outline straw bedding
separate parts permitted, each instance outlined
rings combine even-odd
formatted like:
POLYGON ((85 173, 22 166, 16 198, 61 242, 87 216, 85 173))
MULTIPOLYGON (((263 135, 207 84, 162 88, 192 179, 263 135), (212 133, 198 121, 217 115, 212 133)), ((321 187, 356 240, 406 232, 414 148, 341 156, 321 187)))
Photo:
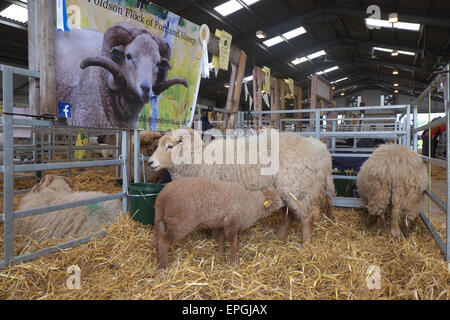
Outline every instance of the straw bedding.
MULTIPOLYGON (((7 299, 446 299, 450 299, 449 285, 450 277, 448 267, 434 241, 420 221, 407 238, 394 239, 389 235, 388 228, 381 234, 363 210, 341 209, 335 208, 336 222, 330 222, 324 216, 316 226, 312 242, 303 246, 301 240, 301 229, 298 220, 293 224, 286 241, 275 240, 275 234, 283 213, 279 212, 259 222, 253 227, 239 235, 239 263, 233 266, 229 260, 229 250, 226 246, 225 259, 217 257, 217 241, 213 240, 209 232, 203 231, 194 232, 182 241, 172 246, 169 255, 170 266, 164 271, 158 270, 153 246, 154 226, 144 226, 125 216, 117 223, 110 226, 107 235, 71 249, 0 270, 0 299, 7 299), (366 285, 367 271, 370 265, 378 265, 381 272, 381 289, 370 290, 366 285), (81 270, 81 290, 68 290, 66 283, 68 278, 67 267, 77 265, 81 270)), ((85 173, 71 178, 77 190, 100 190, 112 193, 122 190, 104 175, 85 173)), ((21 254, 46 246, 16 237, 16 253, 21 254)))

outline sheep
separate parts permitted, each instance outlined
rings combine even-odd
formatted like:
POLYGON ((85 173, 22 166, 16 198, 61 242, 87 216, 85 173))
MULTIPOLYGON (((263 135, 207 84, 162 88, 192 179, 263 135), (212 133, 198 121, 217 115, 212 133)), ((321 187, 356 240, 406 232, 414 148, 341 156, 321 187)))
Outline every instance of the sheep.
POLYGON ((357 186, 359 194, 363 202, 367 207, 369 214, 377 217, 379 228, 384 226, 386 212, 391 210, 391 234, 395 237, 400 236, 399 220, 401 215, 404 217, 404 223, 407 230, 409 221, 413 221, 418 215, 427 185, 427 174, 426 167, 418 154, 407 147, 393 144, 387 144, 379 146, 368 159, 363 164, 357 176, 357 186))
MULTIPOLYGON (((120 199, 108 200, 110 201, 101 202, 73 208, 55 211, 49 213, 21 218, 15 220, 15 232, 20 235, 26 235, 37 241, 42 241, 51 238, 63 238, 78 234, 90 233, 96 231, 101 225, 117 221, 121 212, 121 203, 120 199)), ((18 207, 18 211, 84 200, 96 197, 104 196, 107 194, 100 192, 75 192, 69 180, 65 177, 52 174, 48 174, 36 185, 21 200, 18 207)))
MULTIPOLYGON (((331 200, 333 192, 331 172, 331 157, 324 145, 319 151, 316 146, 322 142, 292 134, 272 132, 272 135, 262 134, 257 136, 241 137, 234 140, 235 146, 244 145, 245 158, 245 164, 240 164, 238 152, 234 152, 233 164, 223 164, 209 163, 197 164, 195 150, 219 150, 226 145, 223 139, 214 140, 209 143, 202 143, 199 133, 186 129, 179 129, 163 136, 159 141, 158 148, 148 162, 151 169, 156 170, 167 169, 174 180, 185 177, 197 177, 215 179, 231 182, 239 183, 249 190, 259 190, 264 187, 271 187, 277 190, 285 203, 290 209, 291 214, 284 219, 277 234, 278 239, 285 239, 293 214, 302 221, 302 234, 304 242, 310 240, 312 231, 313 219, 318 216, 318 210, 327 208, 326 214, 331 218, 332 214, 331 200), (262 163, 250 164, 249 159, 250 146, 255 144, 259 140, 259 146, 270 144, 268 148, 272 156, 272 163, 279 161, 277 171, 269 175, 262 174, 263 167, 262 163), (194 160, 194 164, 185 163, 176 161, 171 157, 180 154, 191 156, 194 160), (279 137, 278 149, 271 141, 279 137), (195 147, 191 149, 191 141, 193 137, 195 147), (326 163, 322 159, 327 152, 326 163), (278 150, 282 151, 278 158, 278 150), (322 202, 327 199, 326 205, 322 202), (273 144, 275 149, 271 149, 273 144)), ((227 154, 226 149, 223 154, 227 154)))
MULTIPOLYGON (((158 132, 154 131, 140 131, 140 154, 147 156, 151 156, 157 148, 159 139, 161 138, 162 134, 158 132)), ((157 172, 150 170, 149 166, 144 166, 146 182, 150 182, 155 183, 159 182, 162 178, 162 172, 157 172)), ((102 135, 98 137, 97 142, 101 145, 116 145, 116 135, 102 135)), ((107 155, 106 152, 110 152, 115 150, 108 149, 99 150, 102 154, 107 155)), ((115 156, 114 154, 111 154, 111 158, 115 156)))
POLYGON ((237 263, 237 254, 236 249, 238 232, 247 229, 260 219, 268 216, 282 207, 284 203, 278 192, 273 189, 264 188, 260 191, 249 191, 239 184, 215 180, 196 178, 184 178, 171 182, 163 188, 157 197, 155 204, 155 230, 156 235, 154 243, 156 250, 158 264, 162 268, 166 268, 168 264, 168 252, 170 245, 182 239, 197 228, 209 228, 218 231, 219 247, 219 255, 223 256, 225 238, 230 242, 231 262, 237 263))
POLYGON ((136 127, 138 117, 145 104, 149 102, 152 96, 157 96, 173 85, 178 84, 188 87, 187 81, 179 77, 167 79, 168 71, 171 67, 170 61, 172 52, 169 43, 161 36, 151 33, 148 29, 141 27, 135 27, 125 23, 121 23, 111 27, 103 34, 83 29, 75 29, 70 32, 56 32, 56 50, 58 57, 56 65, 57 100, 72 103, 72 115, 67 121, 68 125, 89 127, 130 128, 136 127), (101 68, 88 68, 95 66, 101 68))

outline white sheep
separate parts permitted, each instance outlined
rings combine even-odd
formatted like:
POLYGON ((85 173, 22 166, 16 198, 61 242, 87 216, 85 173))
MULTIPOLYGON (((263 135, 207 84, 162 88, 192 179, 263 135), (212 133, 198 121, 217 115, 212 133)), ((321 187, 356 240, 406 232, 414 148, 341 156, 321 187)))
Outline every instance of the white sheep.
MULTIPOLYGON (((195 163, 196 154, 191 146, 192 138, 196 147, 207 151, 224 149, 223 154, 226 159, 226 139, 214 140, 207 144, 202 142, 199 134, 191 130, 181 129, 167 134, 160 139, 158 148, 147 164, 154 170, 167 169, 174 180, 185 177, 199 177, 239 183, 249 190, 259 190, 265 187, 272 187, 280 193, 283 200, 293 214, 302 220, 302 235, 304 241, 310 240, 312 230, 313 218, 317 216, 321 207, 330 218, 332 214, 331 202, 335 187, 330 185, 331 167, 331 157, 325 147, 317 148, 322 142, 288 133, 267 135, 263 134, 255 136, 237 138, 233 141, 235 146, 232 164, 222 164, 208 163, 196 164, 174 163, 172 155, 182 154, 191 156, 195 163), (278 170, 270 175, 262 175, 262 170, 267 167, 259 161, 255 164, 250 164, 249 157, 249 147, 259 140, 259 146, 267 145, 268 153, 272 155, 272 163, 278 160, 278 170), (245 163, 240 165, 238 159, 241 155, 235 148, 240 145, 244 145, 245 163), (272 139, 278 138, 279 158, 276 150, 272 149, 272 139), (328 156, 324 158, 326 152, 328 156)), ((284 239, 287 235, 288 228, 292 218, 292 214, 285 218, 277 234, 277 238, 284 239)))
MULTIPOLYGON (((21 235, 26 235, 38 241, 42 241, 51 238, 62 238, 78 234, 90 233, 96 231, 101 225, 117 221, 121 212, 121 203, 120 199, 106 201, 73 208, 55 211, 38 215, 21 218, 15 220, 15 233, 21 235)), ((44 177, 39 184, 33 187, 30 192, 26 194, 20 202, 18 208, 19 211, 83 200, 108 195, 101 192, 74 192, 69 180, 66 177, 50 174, 44 177)))
POLYGON ((364 203, 367 207, 369 214, 377 217, 379 226, 382 227, 385 221, 385 213, 391 210, 391 234, 394 236, 400 236, 399 220, 401 215, 403 215, 406 229, 408 226, 408 221, 414 220, 418 215, 427 185, 427 174, 426 167, 418 154, 411 149, 404 146, 392 144, 386 144, 379 147, 373 153, 362 165, 357 177, 357 186, 359 194, 364 203))
POLYGON ((239 184, 214 180, 198 178, 184 178, 170 182, 159 194, 155 203, 155 225, 156 235, 154 245, 156 249, 158 263, 161 268, 165 268, 168 264, 168 252, 170 245, 182 239, 197 228, 208 228, 218 231, 219 247, 219 256, 223 255, 225 238, 230 242, 231 259, 233 263, 237 262, 236 246, 237 242, 237 233, 250 227, 257 221, 280 209, 284 204, 278 192, 273 189, 264 188, 260 191, 249 191, 239 184))

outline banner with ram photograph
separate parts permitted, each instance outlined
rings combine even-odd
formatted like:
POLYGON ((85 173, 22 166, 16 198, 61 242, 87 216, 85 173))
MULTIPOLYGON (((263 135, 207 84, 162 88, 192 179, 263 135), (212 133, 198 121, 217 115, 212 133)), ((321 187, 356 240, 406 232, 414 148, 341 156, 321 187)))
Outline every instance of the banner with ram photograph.
POLYGON ((200 80, 200 64, 202 48, 199 38, 200 27, 193 23, 175 14, 148 1, 130 0, 57 0, 57 25, 55 37, 55 45, 56 83, 59 121, 68 125, 88 127, 122 128, 165 131, 190 125, 194 114, 200 80))

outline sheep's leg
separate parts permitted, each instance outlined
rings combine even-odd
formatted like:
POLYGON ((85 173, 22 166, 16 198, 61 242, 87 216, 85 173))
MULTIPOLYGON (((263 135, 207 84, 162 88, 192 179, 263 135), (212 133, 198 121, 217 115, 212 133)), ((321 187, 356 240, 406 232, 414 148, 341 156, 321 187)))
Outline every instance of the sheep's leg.
MULTIPOLYGON (((293 220, 294 216, 292 212, 287 212, 284 216, 277 233, 276 236, 279 240, 285 240, 287 236, 289 229, 290 226, 293 220)), ((284 207, 283 210, 284 212, 284 209, 288 210, 288 207, 284 207)))
POLYGON ((224 243, 225 237, 223 229, 215 229, 215 234, 217 235, 218 243, 219 241, 218 249, 218 253, 221 258, 224 256, 224 243))
POLYGON ((237 231, 235 230, 229 230, 225 236, 230 243, 230 253, 231 261, 234 265, 235 264, 238 262, 237 249, 237 231))
POLYGON ((161 269, 165 269, 168 265, 169 261, 168 260, 168 254, 170 243, 168 240, 163 237, 159 237, 158 239, 157 252, 157 258, 158 264, 161 269))
POLYGON ((319 216, 319 208, 313 206, 310 212, 303 216, 302 217, 302 239, 304 244, 308 241, 310 241, 312 236, 313 228, 313 223, 315 219, 314 218, 319 216))
POLYGON ((394 203, 392 211, 391 224, 391 232, 392 236, 397 237, 399 237, 401 233, 399 226, 400 212, 399 206, 395 204, 394 203))
POLYGON ((237 251, 237 236, 238 228, 235 221, 234 216, 237 216, 232 214, 231 214, 224 219, 224 224, 223 233, 225 237, 230 243, 230 254, 232 263, 236 263, 238 262, 237 251))
POLYGON ((381 213, 381 214, 377 216, 377 222, 379 229, 382 229, 385 225, 385 217, 384 213, 381 213))

